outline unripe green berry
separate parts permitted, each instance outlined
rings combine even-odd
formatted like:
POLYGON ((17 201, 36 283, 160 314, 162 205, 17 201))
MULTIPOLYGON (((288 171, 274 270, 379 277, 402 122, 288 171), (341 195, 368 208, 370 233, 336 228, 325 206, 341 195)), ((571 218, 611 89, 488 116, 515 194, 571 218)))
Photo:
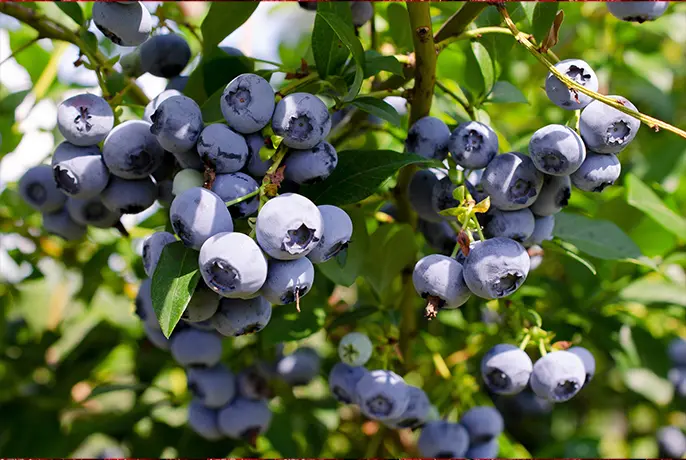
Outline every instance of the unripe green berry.
POLYGON ((351 366, 363 366, 368 362, 371 356, 373 348, 372 344, 367 335, 357 332, 352 332, 343 337, 340 343, 339 342, 338 352, 340 359, 345 363, 351 366))
POLYGON ((193 169, 183 169, 176 174, 173 181, 172 194, 177 196, 189 189, 196 187, 202 187, 204 182, 204 178, 202 173, 193 169))

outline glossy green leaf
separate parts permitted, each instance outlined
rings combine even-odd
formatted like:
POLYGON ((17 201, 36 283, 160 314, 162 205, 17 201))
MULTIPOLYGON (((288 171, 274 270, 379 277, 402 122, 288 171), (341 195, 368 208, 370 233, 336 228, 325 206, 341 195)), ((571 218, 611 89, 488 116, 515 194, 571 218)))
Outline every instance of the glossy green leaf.
POLYGON ((541 43, 543 39, 547 36, 553 23, 559 7, 559 2, 543 1, 537 1, 529 18, 532 25, 532 32, 537 42, 541 43))
POLYGON ((562 212, 556 215, 554 231, 555 236, 574 245, 580 250, 591 256, 602 259, 615 259, 637 258, 641 256, 641 252, 634 242, 615 224, 609 221, 592 219, 576 214, 562 212))
POLYGON ((382 71, 386 71, 396 75, 403 76, 404 74, 403 66, 395 56, 386 56, 372 50, 365 51, 365 64, 364 77, 368 78, 377 74, 382 71))
POLYGON ((486 102, 495 103, 523 103, 527 104, 529 103, 525 95, 514 85, 506 81, 497 81, 493 87, 486 100, 486 102))
POLYGON ((318 204, 330 204, 340 206, 355 203, 371 195, 391 176, 399 169, 406 165, 426 162, 427 160, 421 156, 388 150, 349 150, 338 153, 339 161, 335 170, 327 179, 320 183, 303 187, 300 192, 318 204))
POLYGON ((71 18, 79 25, 83 24, 84 20, 83 13, 80 3, 76 2, 64 2, 60 1, 55 3, 57 7, 58 7, 71 18))
POLYGON ((318 4, 316 17, 312 33, 312 49, 317 70, 320 77, 324 79, 331 75, 336 75, 340 73, 351 51, 345 44, 339 34, 321 13, 328 12, 340 18, 340 22, 339 26, 353 33, 352 22, 352 17, 349 5, 344 2, 322 2, 318 4))
POLYGON ((491 91, 495 83, 495 70, 493 61, 486 47, 478 41, 471 41, 471 48, 481 73, 483 79, 484 89, 484 94, 489 94, 491 91))
POLYGON ((152 295, 153 307, 164 335, 168 338, 181 317, 190 300, 200 278, 198 263, 198 252, 185 246, 179 241, 164 247, 152 279, 152 295))
POLYGON ((400 3, 390 3, 387 9, 387 13, 389 24, 393 24, 389 31, 392 38, 396 45, 402 50, 412 50, 413 48, 412 32, 409 20, 409 14, 406 8, 400 3))
POLYGON ((408 224, 388 224, 377 229, 370 237, 369 250, 362 271, 363 275, 381 298, 388 295, 388 288, 393 281, 402 271, 406 265, 414 260, 418 248, 413 230, 408 224))
POLYGON ((396 126, 400 126, 401 122, 400 116, 394 107, 383 100, 372 97, 363 96, 355 99, 351 102, 352 105, 364 111, 387 121, 396 126))
POLYGON ((202 23, 201 28, 203 39, 203 50, 204 54, 208 54, 212 52, 222 40, 247 21, 259 4, 258 2, 212 2, 205 18, 202 23))

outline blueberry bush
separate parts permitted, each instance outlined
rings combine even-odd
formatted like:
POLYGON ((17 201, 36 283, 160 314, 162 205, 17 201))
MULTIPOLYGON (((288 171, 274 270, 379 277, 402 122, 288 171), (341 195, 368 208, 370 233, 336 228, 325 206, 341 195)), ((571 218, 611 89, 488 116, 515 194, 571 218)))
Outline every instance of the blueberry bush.
POLYGON ((0 275, 0 454, 17 457, 470 457, 683 457, 686 453, 686 144, 685 4, 662 2, 278 2, 134 2, 0 2, 1 71, 26 76, 24 87, 0 74, 0 275), (241 32, 265 33, 281 22, 274 60, 231 39, 241 32))

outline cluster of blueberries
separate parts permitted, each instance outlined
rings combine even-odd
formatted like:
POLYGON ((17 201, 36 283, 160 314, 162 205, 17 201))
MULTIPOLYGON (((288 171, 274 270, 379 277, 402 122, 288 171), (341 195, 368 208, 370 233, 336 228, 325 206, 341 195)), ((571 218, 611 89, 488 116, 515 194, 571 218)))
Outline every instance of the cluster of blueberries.
POLYGON ((590 352, 585 348, 576 346, 566 350, 558 350, 547 353, 534 363, 525 351, 511 344, 503 343, 492 347, 483 357, 481 363, 481 374, 484 382, 489 390, 496 395, 515 395, 529 388, 540 398, 551 403, 561 403, 569 400, 577 394, 585 385, 591 381, 595 373, 595 360, 590 352))
POLYGON ((188 424, 199 435, 209 440, 218 440, 224 437, 244 440, 254 445, 256 437, 268 430, 273 415, 268 405, 271 397, 270 380, 279 379, 292 386, 306 385, 320 372, 320 358, 312 348, 302 347, 285 356, 279 348, 276 360, 272 363, 260 361, 235 374, 221 362, 222 354, 222 338, 207 320, 212 311, 220 310, 225 300, 206 288, 195 294, 180 323, 167 340, 161 332, 153 307, 150 292, 150 280, 145 280, 142 284, 136 300, 136 312, 143 322, 148 339, 158 348, 170 351, 175 361, 186 368, 187 386, 193 397, 188 409, 188 424))
POLYGON ((492 458, 497 455, 499 448, 498 437, 503 430, 504 423, 500 414, 495 408, 486 406, 473 408, 463 414, 459 423, 453 423, 439 419, 437 411, 423 390, 408 384, 396 373, 386 370, 367 370, 364 366, 372 356, 372 344, 367 335, 357 332, 352 332, 343 337, 339 343, 338 352, 341 361, 335 364, 329 373, 329 386, 332 394, 340 403, 357 405, 362 414, 370 419, 378 421, 393 429, 422 429, 417 446, 420 456, 430 458, 492 458))
MULTIPOLYGON (((442 120, 429 116, 420 119, 410 128, 405 144, 406 150, 434 160, 444 161, 448 154, 464 172, 466 187, 476 204, 490 197, 490 209, 477 217, 487 239, 470 243, 469 251, 459 251, 456 258, 448 257, 457 242, 457 233, 450 224, 457 224, 455 217, 445 216, 441 211, 459 206, 460 202, 453 196, 456 188, 446 170, 435 168, 420 170, 413 176, 408 189, 410 200, 420 219, 419 227, 432 247, 443 253, 426 256, 417 263, 412 277, 418 293, 438 308, 458 308, 473 294, 485 299, 502 298, 514 293, 523 283, 532 269, 540 262, 540 243, 552 239, 556 214, 566 206, 571 195, 571 184, 584 191, 599 192, 616 181, 620 174, 620 163, 616 155, 633 140, 640 126, 639 120, 568 87, 551 72, 544 83, 550 101, 563 109, 580 110, 579 131, 564 125, 552 124, 537 130, 531 137, 527 155, 518 152, 498 153, 499 142, 496 134, 488 125, 475 121, 461 123, 452 132, 442 120)), ((591 90, 598 91, 598 81, 594 72, 586 62, 576 59, 560 61, 555 66, 560 72, 591 90)), ((636 109, 629 101, 619 96, 610 96, 628 108, 636 109)))

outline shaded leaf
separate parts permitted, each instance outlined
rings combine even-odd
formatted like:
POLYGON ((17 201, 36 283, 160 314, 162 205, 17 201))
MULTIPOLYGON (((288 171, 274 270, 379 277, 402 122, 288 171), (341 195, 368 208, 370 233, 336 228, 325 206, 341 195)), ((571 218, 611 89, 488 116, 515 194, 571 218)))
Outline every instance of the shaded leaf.
POLYGON ((417 248, 414 232, 409 224, 390 224, 378 228, 370 237, 369 249, 363 269, 364 276, 380 297, 387 293, 387 289, 393 281, 402 271, 404 267, 415 259, 417 248))
POLYGON ((367 231, 364 213, 358 209, 352 209, 347 211, 351 218, 353 225, 353 232, 350 243, 345 251, 345 260, 342 264, 338 257, 321 264, 316 266, 325 276, 338 285, 351 286, 356 280, 368 249, 368 243, 369 237, 367 231))
POLYGON ((628 388, 637 393, 640 394, 652 402, 660 406, 664 406, 670 403, 673 397, 674 391, 674 386, 666 379, 660 377, 648 368, 638 368, 625 371, 624 376, 624 381, 628 388))
POLYGON ((367 317, 379 311, 377 307, 369 306, 362 306, 347 311, 341 314, 334 319, 328 327, 328 329, 334 329, 339 326, 355 324, 357 323, 357 321, 367 317))
POLYGON ((404 75, 403 65, 393 56, 385 56, 373 50, 369 50, 365 52, 365 59, 364 78, 368 78, 377 74, 382 71, 386 71, 400 76, 404 75))
POLYGON ((349 47, 346 47, 339 35, 334 29, 334 27, 319 13, 327 11, 340 17, 341 27, 348 29, 353 34, 352 19, 352 15, 349 5, 345 2, 323 2, 318 4, 312 35, 312 50, 316 67, 320 77, 324 79, 331 75, 335 75, 339 74, 345 64, 350 53, 349 47))
POLYGON ((181 241, 165 245, 152 278, 152 300, 154 309, 164 335, 168 338, 181 317, 191 298, 200 277, 198 262, 198 252, 185 246, 181 241))
POLYGON ((544 249, 563 254, 577 261, 586 267, 594 276, 598 273, 594 265, 577 254, 578 250, 575 246, 565 241, 554 240, 552 241, 544 241, 542 245, 544 249))
POLYGON ((260 2, 212 2, 208 12, 202 23, 201 28, 203 39, 203 54, 206 55, 215 50, 218 44, 246 21, 257 7, 260 2))
POLYGON ((70 17, 79 25, 83 24, 84 21, 83 12, 79 3, 75 2, 64 2, 60 1, 55 3, 60 9, 70 17))
POLYGON ((300 192, 314 201, 318 204, 330 204, 339 206, 355 203, 371 195, 392 175, 403 166, 410 164, 427 162, 427 160, 421 156, 388 150, 352 150, 339 152, 339 162, 333 173, 324 181, 320 183, 303 187, 300 192))
POLYGON ((615 223, 605 220, 595 220, 576 214, 562 212, 557 214, 554 230, 554 236, 571 243, 580 250, 594 257, 602 259, 614 259, 637 258, 641 256, 640 250, 633 241, 615 223))
POLYGON ((471 41, 471 48, 483 78, 484 88, 484 94, 489 94, 491 91, 495 83, 495 70, 493 61, 486 47, 478 41, 471 41))
POLYGON ((506 81, 497 81, 493 87, 486 100, 486 102, 497 103, 529 103, 525 95, 514 85, 506 81))
POLYGON ((409 20, 409 14, 406 8, 401 3, 391 3, 388 7, 386 12, 388 21, 392 26, 389 31, 394 42, 402 50, 409 50, 413 49, 412 31, 409 20))
POLYGON ((352 105, 364 111, 387 121, 396 126, 400 126, 401 122, 400 116, 397 111, 393 106, 382 100, 372 97, 360 97, 352 100, 352 105))

